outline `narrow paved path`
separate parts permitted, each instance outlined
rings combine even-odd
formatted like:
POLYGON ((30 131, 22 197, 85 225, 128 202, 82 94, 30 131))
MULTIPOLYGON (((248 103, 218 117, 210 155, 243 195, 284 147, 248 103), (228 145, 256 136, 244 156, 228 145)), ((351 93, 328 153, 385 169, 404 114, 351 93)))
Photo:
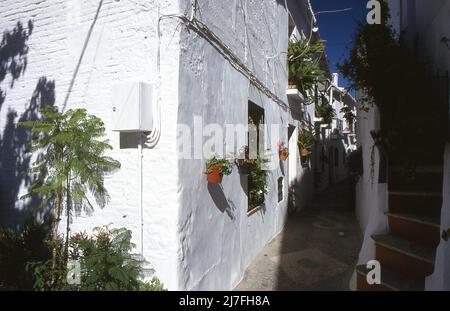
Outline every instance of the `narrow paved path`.
POLYGON ((355 265, 362 240, 361 232, 354 213, 354 207, 351 188, 347 182, 332 186, 317 196, 310 206, 302 211, 290 215, 285 229, 260 252, 247 269, 243 281, 234 289, 243 291, 252 290, 349 290, 349 281, 355 265))

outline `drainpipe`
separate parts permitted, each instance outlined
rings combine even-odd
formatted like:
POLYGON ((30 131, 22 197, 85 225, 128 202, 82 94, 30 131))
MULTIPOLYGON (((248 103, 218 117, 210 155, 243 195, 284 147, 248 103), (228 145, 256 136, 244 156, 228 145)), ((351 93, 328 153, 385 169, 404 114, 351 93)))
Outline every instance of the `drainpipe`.
POLYGON ((144 225, 143 204, 143 134, 142 132, 138 132, 139 138, 139 143, 138 147, 139 155, 139 198, 140 220, 140 252, 143 260, 144 256, 144 225))
MULTIPOLYGON (((334 101, 333 100, 333 83, 330 88, 330 96, 329 103, 334 109, 333 105, 334 101)), ((332 126, 333 128, 333 123, 332 126)), ((334 123, 334 120, 333 121, 334 123)))

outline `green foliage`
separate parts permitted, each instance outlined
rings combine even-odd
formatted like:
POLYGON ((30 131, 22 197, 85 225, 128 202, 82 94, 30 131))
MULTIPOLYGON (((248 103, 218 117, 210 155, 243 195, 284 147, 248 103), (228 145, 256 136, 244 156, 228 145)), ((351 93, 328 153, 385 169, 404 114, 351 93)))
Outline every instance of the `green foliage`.
POLYGON ((333 120, 336 115, 335 109, 328 103, 322 103, 322 105, 320 105, 316 106, 316 115, 321 118, 323 118, 323 122, 326 124, 331 124, 333 120))
POLYGON ((45 261, 51 258, 52 251, 50 246, 46 242, 50 237, 50 225, 46 223, 41 224, 34 221, 30 221, 19 230, 15 230, 3 227, 0 227, 0 283, 3 283, 6 288, 10 290, 31 290, 33 287, 33 278, 27 270, 27 263, 35 261, 45 261))
POLYGON ((353 124, 354 121, 356 117, 351 108, 347 106, 343 106, 345 107, 342 107, 340 112, 344 114, 344 117, 349 124, 353 124))
POLYGON ((299 130, 297 143, 300 150, 302 149, 306 149, 310 152, 315 142, 315 138, 312 132, 302 129, 303 130, 299 130))
POLYGON ((134 246, 131 242, 131 231, 124 228, 116 229, 109 229, 108 227, 94 228, 96 233, 94 237, 89 237, 84 233, 80 233, 73 236, 70 241, 70 258, 80 260, 82 272, 81 277, 81 290, 94 290, 98 291, 111 290, 136 290, 140 287, 139 279, 143 262, 134 255, 130 253, 134 246))
POLYGON ((268 176, 269 172, 265 166, 268 162, 268 160, 262 157, 258 156, 251 168, 248 180, 248 199, 249 209, 255 208, 263 204, 265 200, 265 196, 269 191, 268 180, 268 176))
POLYGON ((419 61, 414 53, 410 52, 398 38, 392 27, 386 24, 376 25, 369 25, 365 23, 360 23, 353 39, 353 46, 350 51, 348 59, 339 66, 341 73, 352 83, 352 88, 360 91, 359 103, 362 109, 367 111, 373 104, 378 107, 380 115, 380 123, 383 135, 382 140, 385 142, 391 163, 398 163, 408 159, 413 162, 429 157, 433 154, 441 154, 446 137, 447 109, 447 103, 434 99, 433 83, 426 63, 419 61), (417 148, 417 141, 421 141, 421 148, 417 148))
POLYGON ((212 172, 212 168, 215 164, 216 165, 220 167, 221 173, 223 175, 230 175, 232 171, 232 162, 226 159, 217 157, 218 156, 213 156, 207 160, 206 167, 207 167, 206 172, 208 174, 212 172))
POLYGON ((290 40, 288 47, 288 67, 289 81, 294 82, 301 93, 306 94, 307 90, 311 90, 318 81, 325 73, 320 67, 320 63, 325 47, 322 41, 311 43, 306 39, 302 40, 290 40))
POLYGON ((450 229, 446 229, 448 230, 444 230, 442 234, 442 237, 444 241, 448 241, 450 238, 450 229))
POLYGON ((42 109, 43 121, 30 121, 20 122, 21 126, 30 127, 33 134, 31 152, 41 152, 29 172, 40 175, 32 184, 30 195, 37 195, 42 198, 44 204, 54 200, 56 193, 66 194, 70 192, 70 200, 80 206, 92 206, 87 197, 88 193, 92 194, 100 206, 104 207, 109 197, 104 185, 104 175, 120 167, 120 163, 104 155, 105 151, 112 149, 106 140, 101 139, 105 134, 104 124, 100 119, 92 115, 88 115, 86 109, 69 110, 63 113, 58 112, 54 106, 49 106, 42 109))
MULTIPOLYGON (((65 206, 67 219, 65 253, 60 260, 64 261, 67 256, 69 228, 72 205, 79 209, 87 208, 92 211, 93 207, 88 198, 89 194, 93 196, 100 207, 104 207, 109 199, 108 193, 104 186, 104 175, 120 168, 120 163, 103 154, 112 148, 106 140, 101 139, 105 134, 104 124, 100 119, 92 115, 88 115, 86 109, 69 110, 63 113, 58 112, 57 108, 53 106, 46 106, 41 111, 43 119, 36 121, 26 121, 18 123, 22 126, 31 128, 32 135, 31 152, 37 152, 37 158, 28 172, 35 175, 30 192, 22 198, 37 196, 42 200, 42 205, 53 205, 55 218, 52 238, 55 243, 58 239, 58 229, 61 217, 63 206, 65 206)), ((52 264, 54 269, 58 264, 55 249, 52 264)))
MULTIPOLYGON (((76 234, 72 236, 69 243, 70 247, 69 259, 79 261, 81 268, 81 284, 77 285, 68 284, 66 279, 68 270, 64 264, 54 267, 51 260, 36 262, 32 262, 28 264, 28 269, 33 275, 35 281, 34 286, 35 290, 110 291, 165 290, 163 285, 155 276, 150 283, 141 282, 142 272, 142 265, 146 262, 136 254, 130 253, 135 246, 131 241, 131 231, 124 228, 110 229, 106 226, 94 229, 95 234, 89 237, 85 232, 76 234)), ((63 247, 57 247, 59 252, 63 252, 63 247)), ((63 245, 61 240, 59 245, 63 245)))
POLYGON ((151 283, 145 282, 141 282, 139 287, 139 291, 167 291, 167 290, 164 286, 164 285, 158 278, 154 276, 150 282, 151 283))
POLYGON ((353 151, 348 154, 346 159, 345 166, 347 168, 349 176, 354 183, 357 183, 360 178, 363 174, 363 166, 362 149, 360 146, 358 149, 353 151))

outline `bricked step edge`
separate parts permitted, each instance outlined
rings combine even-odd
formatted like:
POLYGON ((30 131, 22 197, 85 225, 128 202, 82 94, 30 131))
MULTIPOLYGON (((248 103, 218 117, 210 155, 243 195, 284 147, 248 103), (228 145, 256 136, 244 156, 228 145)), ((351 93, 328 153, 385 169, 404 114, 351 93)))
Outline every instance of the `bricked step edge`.
POLYGON ((412 191, 389 191, 389 211, 393 213, 420 213, 439 214, 442 206, 442 195, 440 192, 412 191))
POLYGON ((428 246, 438 246, 440 239, 440 215, 435 215, 428 213, 393 213, 389 212, 385 214, 388 218, 389 228, 390 233, 394 235, 400 236, 408 240, 415 241, 428 246))
POLYGON ((376 258, 384 268, 396 271, 401 274, 416 278, 423 278, 433 273, 436 248, 432 246, 422 245, 416 242, 408 240, 398 236, 389 234, 387 235, 375 235, 371 237, 375 242, 375 248, 376 258))
POLYGON ((356 267, 357 277, 357 290, 360 291, 366 290, 373 291, 424 291, 424 279, 417 279, 411 278, 395 272, 391 270, 381 267, 381 284, 375 284, 371 285, 367 283, 367 275, 370 270, 364 265, 359 265, 356 267))

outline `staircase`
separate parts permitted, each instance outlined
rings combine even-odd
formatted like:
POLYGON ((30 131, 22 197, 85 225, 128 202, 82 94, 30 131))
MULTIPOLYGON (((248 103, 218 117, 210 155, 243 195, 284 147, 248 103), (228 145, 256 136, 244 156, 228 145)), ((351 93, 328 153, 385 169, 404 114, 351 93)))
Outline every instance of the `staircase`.
POLYGON ((440 239, 440 211, 442 203, 442 189, 443 171, 442 166, 422 166, 416 168, 414 173, 404 173, 401 169, 394 167, 389 168, 389 210, 386 214, 389 227, 389 234, 371 236, 375 244, 375 259, 381 263, 381 285, 369 285, 366 280, 368 271, 365 265, 356 266, 357 278, 357 290, 424 290, 425 278, 433 273, 436 249, 440 239))

